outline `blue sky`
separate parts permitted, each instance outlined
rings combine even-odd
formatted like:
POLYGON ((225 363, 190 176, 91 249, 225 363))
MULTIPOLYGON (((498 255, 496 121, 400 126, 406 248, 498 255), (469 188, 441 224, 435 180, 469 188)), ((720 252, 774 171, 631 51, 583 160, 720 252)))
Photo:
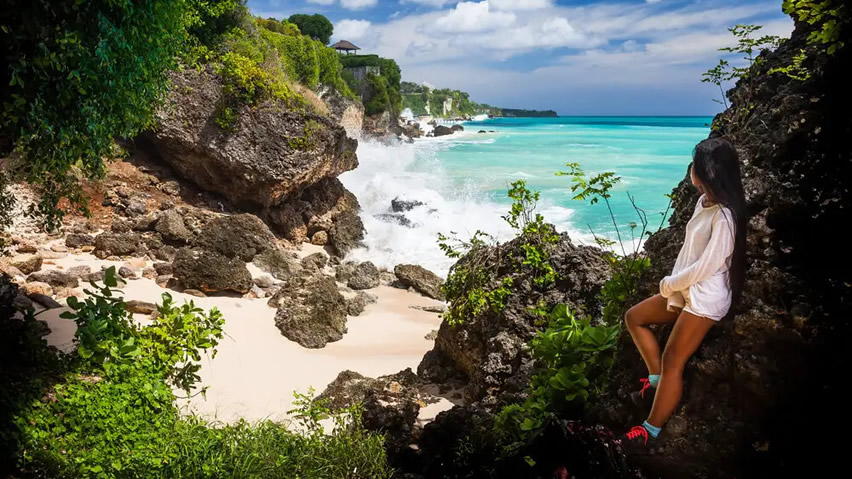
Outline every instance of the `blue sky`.
POLYGON ((788 37, 793 27, 792 20, 781 12, 781 0, 449 0, 248 0, 248 6, 256 16, 285 18, 294 13, 323 13, 336 25, 333 40, 346 39, 363 48, 363 52, 394 58, 401 66, 404 80, 469 91, 474 100, 504 107, 554 109, 564 115, 711 115, 719 111, 717 88, 700 82, 701 73, 714 65, 720 56, 718 49, 733 43, 727 28, 741 22, 764 25, 763 33, 788 37))

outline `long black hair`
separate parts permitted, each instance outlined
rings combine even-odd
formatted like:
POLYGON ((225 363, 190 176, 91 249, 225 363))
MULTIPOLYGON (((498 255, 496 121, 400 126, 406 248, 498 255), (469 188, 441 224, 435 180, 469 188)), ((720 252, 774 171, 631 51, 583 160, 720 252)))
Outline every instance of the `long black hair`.
POLYGON ((733 216, 730 220, 734 226, 734 248, 728 273, 733 299, 733 304, 737 304, 741 296, 745 281, 746 265, 745 256, 748 215, 738 155, 734 146, 725 138, 710 138, 700 142, 694 149, 692 166, 694 174, 701 182, 709 199, 728 208, 733 216))

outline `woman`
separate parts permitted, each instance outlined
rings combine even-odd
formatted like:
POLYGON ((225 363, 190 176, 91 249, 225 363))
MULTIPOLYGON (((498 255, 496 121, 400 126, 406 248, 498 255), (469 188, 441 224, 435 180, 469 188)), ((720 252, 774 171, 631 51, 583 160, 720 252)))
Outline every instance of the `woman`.
POLYGON ((649 377, 641 379, 643 389, 630 395, 636 404, 650 413, 643 425, 634 427, 622 437, 622 444, 628 451, 637 452, 651 445, 681 399, 683 370, 687 361, 697 349, 712 326, 727 315, 741 294, 745 273, 745 239, 747 223, 745 201, 737 153, 732 144, 725 139, 714 138, 703 141, 696 146, 690 171, 691 182, 702 192, 693 215, 686 228, 686 236, 671 275, 660 280, 660 293, 632 307, 625 315, 626 325, 648 369, 649 377), (675 323, 662 355, 649 325, 675 323))

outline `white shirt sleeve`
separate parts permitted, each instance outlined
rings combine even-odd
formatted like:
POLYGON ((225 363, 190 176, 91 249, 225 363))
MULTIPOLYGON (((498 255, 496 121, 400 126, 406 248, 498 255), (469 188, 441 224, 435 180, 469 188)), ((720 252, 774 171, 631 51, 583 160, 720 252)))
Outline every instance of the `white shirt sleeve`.
POLYGON ((706 280, 718 271, 727 261, 734 251, 734 239, 733 228, 731 224, 732 218, 730 214, 721 210, 714 217, 711 237, 705 249, 697 261, 685 268, 677 274, 665 277, 660 283, 660 291, 662 296, 667 298, 677 291, 682 291, 699 282, 706 280))

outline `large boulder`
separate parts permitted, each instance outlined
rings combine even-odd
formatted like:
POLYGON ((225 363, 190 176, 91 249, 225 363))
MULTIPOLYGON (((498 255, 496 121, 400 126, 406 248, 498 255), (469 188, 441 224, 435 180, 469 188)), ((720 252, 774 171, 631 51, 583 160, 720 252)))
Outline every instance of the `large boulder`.
POLYGON ((253 284, 251 275, 244 263, 238 259, 227 257, 215 252, 198 249, 183 248, 179 250, 173 263, 173 269, 174 275, 185 289, 199 290, 205 293, 234 292, 242 294, 249 292, 253 284))
POLYGON ((274 207, 323 179, 354 169, 358 164, 355 152, 357 141, 347 137, 346 132, 330 118, 287 107, 275 101, 268 101, 256 106, 240 105, 233 124, 226 130, 217 127, 215 120, 226 98, 222 80, 208 68, 200 71, 190 68, 171 73, 169 99, 157 113, 158 128, 147 136, 163 160, 170 164, 177 173, 208 191, 216 192, 239 206, 260 209, 274 207))
POLYGON ((396 265, 394 272, 400 283, 407 287, 411 287, 422 294, 433 299, 443 300, 443 295, 441 292, 443 281, 440 277, 428 270, 418 265, 396 265))
POLYGON ((12 258, 10 265, 18 269, 22 274, 30 274, 41 269, 43 262, 42 256, 37 254, 31 255, 23 255, 12 258))
POLYGON ((343 257, 350 251, 358 246, 363 238, 364 225, 361 219, 356 212, 351 210, 343 213, 337 217, 329 232, 329 243, 334 249, 339 257, 343 257))
POLYGON ((434 128, 433 132, 432 132, 434 137, 439 137, 443 136, 452 135, 455 131, 448 127, 441 125, 439 125, 434 128))
MULTIPOLYGON (((426 354, 418 369, 418 374, 428 380, 443 382, 453 378, 463 379, 468 385, 466 392, 468 398, 492 406, 503 400, 514 400, 527 389, 529 379, 534 370, 534 361, 526 345, 542 327, 540 319, 530 311, 541 304, 549 308, 559 304, 568 304, 573 310, 597 315, 602 307, 600 293, 604 284, 610 277, 610 266, 601 249, 574 245, 568 236, 563 234, 557 243, 550 248, 550 261, 558 276, 557 282, 544 288, 535 285, 533 275, 512 273, 523 254, 519 239, 490 248, 498 248, 491 257, 500 262, 488 266, 499 273, 491 278, 488 288, 499 286, 505 275, 512 274, 514 294, 509 295, 504 308, 498 313, 488 307, 477 316, 466 318, 464 325, 452 327, 446 321, 441 324, 433 350, 426 354)), ((464 256, 459 263, 469 260, 464 256)))
POLYGON ((276 238, 265 223, 256 216, 251 214, 238 214, 219 217, 206 224, 201 230, 194 242, 195 246, 232 258, 238 258, 243 261, 250 262, 256 255, 277 247, 276 238))
POLYGON ((340 340, 346 331, 347 307, 345 299, 339 292, 335 280, 320 273, 295 275, 283 283, 280 288, 268 302, 269 306, 278 308, 275 318, 275 324, 284 336, 307 348, 316 349, 324 347, 327 343, 340 340))
POLYGON ((380 282, 380 276, 377 268, 372 262, 366 261, 355 266, 351 276, 347 281, 347 286, 355 290, 362 290, 375 288, 379 286, 380 282))
POLYGON ((254 264, 263 271, 269 273, 278 280, 288 280, 294 275, 302 271, 303 267, 297 256, 281 249, 270 249, 258 255, 254 259, 254 264))
POLYGON ((154 227, 156 232, 158 232, 165 241, 178 244, 184 244, 190 241, 193 236, 189 229, 187 228, 183 219, 179 212, 174 209, 170 209, 160 213, 159 218, 157 219, 154 227))
POLYGON ((121 256, 134 255, 146 249, 141 235, 133 232, 124 232, 120 233, 102 233, 95 238, 95 246, 94 255, 101 259, 111 256, 121 256))
POLYGON ((27 277, 27 281, 31 283, 36 282, 45 283, 54 288, 76 288, 79 284, 79 279, 65 272, 57 270, 48 270, 46 271, 34 272, 27 277))

